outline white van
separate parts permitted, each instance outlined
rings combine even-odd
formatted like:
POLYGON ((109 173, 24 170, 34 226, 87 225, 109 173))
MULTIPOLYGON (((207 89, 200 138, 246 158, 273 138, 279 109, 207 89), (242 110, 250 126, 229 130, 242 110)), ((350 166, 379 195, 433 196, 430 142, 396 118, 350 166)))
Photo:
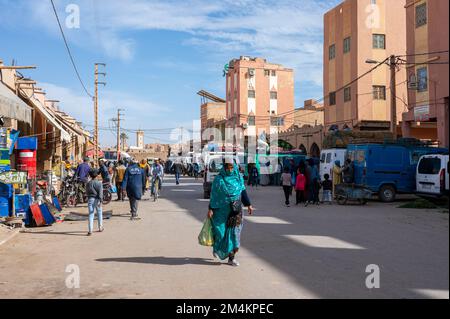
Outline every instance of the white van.
POLYGON ((211 190, 214 179, 219 173, 223 166, 223 161, 226 156, 234 156, 234 162, 240 166, 239 157, 232 153, 226 153, 218 152, 216 153, 212 153, 208 154, 205 158, 205 168, 203 188, 204 190, 204 199, 209 199, 210 197, 211 190))
POLYGON ((324 180, 324 176, 325 174, 329 174, 331 180, 333 176, 332 171, 335 161, 339 160, 342 167, 344 164, 345 157, 346 151, 346 149, 341 149, 335 148, 333 149, 325 149, 321 151, 320 166, 320 176, 321 180, 324 180))
POLYGON ((449 193, 449 155, 435 154, 433 155, 425 155, 420 158, 417 166, 416 179, 416 191, 419 195, 435 197, 440 197, 449 193))

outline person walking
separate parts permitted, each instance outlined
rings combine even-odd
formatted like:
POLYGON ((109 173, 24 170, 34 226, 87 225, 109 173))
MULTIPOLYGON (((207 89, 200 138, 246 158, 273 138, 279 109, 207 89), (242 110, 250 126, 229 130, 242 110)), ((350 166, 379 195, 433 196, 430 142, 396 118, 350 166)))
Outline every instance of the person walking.
POLYGON ((115 180, 117 191, 118 198, 117 201, 124 201, 125 193, 123 187, 122 189, 122 184, 126 170, 123 160, 118 160, 118 165, 115 169, 115 180))
POLYGON ((333 198, 335 197, 336 187, 336 185, 338 185, 342 183, 342 170, 340 162, 340 160, 336 160, 334 164, 332 172, 333 172, 332 182, 333 184, 333 198))
POLYGON ((159 158, 158 160, 156 160, 151 169, 151 194, 153 197, 155 190, 155 181, 158 180, 159 184, 158 191, 160 191, 162 187, 163 180, 164 174, 164 169, 160 162, 159 158))
POLYGON ((179 185, 180 183, 180 177, 183 172, 183 165, 181 163, 177 162, 174 164, 175 172, 176 185, 179 185))
POLYGON ((107 184, 111 183, 111 176, 110 176, 108 168, 104 159, 101 159, 98 161, 100 173, 102 178, 103 184, 107 184))
POLYGON ((299 167, 297 174, 295 187, 296 193, 296 205, 297 205, 306 201, 305 193, 306 183, 306 178, 304 174, 302 172, 300 168, 299 167))
POLYGON ((312 203, 312 204, 316 204, 319 205, 319 183, 320 181, 319 172, 316 165, 315 164, 313 159, 309 159, 306 169, 307 180, 308 198, 307 202, 306 202, 305 206, 307 206, 312 203))
POLYGON ((332 202, 332 193, 333 185, 331 180, 329 174, 325 174, 324 177, 324 181, 320 183, 323 189, 323 195, 322 202, 325 203, 329 203, 331 206, 332 202))
POLYGON ((88 236, 92 236, 93 228, 95 210, 97 212, 98 222, 98 228, 99 232, 104 232, 103 223, 103 214, 102 210, 103 194, 103 184, 97 179, 99 172, 94 169, 89 172, 91 179, 86 186, 86 193, 88 200, 88 210, 89 214, 88 223, 88 236))
POLYGON ((285 205, 288 207, 290 207, 290 197, 292 193, 292 175, 291 175, 289 167, 285 167, 284 172, 281 176, 281 180, 284 193, 285 197, 285 205))
POLYGON ((138 204, 142 197, 145 192, 146 179, 145 172, 139 166, 137 161, 133 160, 132 164, 126 170, 122 184, 122 188, 126 190, 129 199, 131 212, 131 216, 130 220, 136 220, 140 219, 138 216, 138 204))
POLYGON ((151 168, 147 161, 148 160, 142 159, 139 165, 141 169, 143 169, 146 179, 145 187, 146 191, 150 188, 150 184, 151 168))
POLYGON ((250 174, 250 176, 252 180, 252 187, 255 186, 257 188, 260 182, 259 177, 259 173, 258 169, 255 164, 254 166, 253 164, 250 174))
POLYGON ((89 158, 87 157, 85 157, 80 165, 79 164, 75 173, 75 177, 84 184, 88 182, 89 174, 91 167, 89 163, 89 158))
POLYGON ((242 206, 248 207, 249 216, 253 214, 253 208, 245 188, 243 179, 238 168, 233 159, 226 158, 225 163, 218 176, 214 179, 211 192, 211 197, 207 216, 211 219, 214 238, 213 253, 214 257, 224 260, 228 257, 228 264, 232 266, 240 266, 235 257, 239 250, 240 246, 240 240, 243 223, 243 211, 242 206))
POLYGON ((196 161, 193 165, 193 171, 194 177, 197 181, 199 177, 200 167, 199 165, 196 161))

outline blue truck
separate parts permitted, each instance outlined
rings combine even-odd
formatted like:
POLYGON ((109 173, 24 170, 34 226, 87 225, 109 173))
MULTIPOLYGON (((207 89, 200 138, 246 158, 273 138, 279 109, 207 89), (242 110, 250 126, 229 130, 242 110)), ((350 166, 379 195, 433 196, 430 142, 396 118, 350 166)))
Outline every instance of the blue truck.
POLYGON ((370 189, 373 193, 378 194, 380 200, 384 202, 394 202, 397 193, 414 193, 416 188, 416 170, 419 159, 422 155, 442 153, 449 150, 441 148, 429 147, 418 145, 411 145, 400 143, 386 143, 384 144, 351 144, 347 146, 347 151, 346 158, 350 158, 354 164, 354 183, 365 186, 370 189))

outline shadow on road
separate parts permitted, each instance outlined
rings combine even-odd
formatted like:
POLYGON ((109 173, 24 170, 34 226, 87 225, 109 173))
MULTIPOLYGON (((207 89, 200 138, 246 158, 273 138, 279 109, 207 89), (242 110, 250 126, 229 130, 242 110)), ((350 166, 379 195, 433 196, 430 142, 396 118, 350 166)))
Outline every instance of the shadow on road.
MULTIPOLYGON (((264 188, 256 190, 249 189, 249 194, 255 207, 257 217, 281 219, 284 223, 256 223, 246 217, 241 246, 287 275, 300 286, 323 298, 424 298, 414 289, 448 290, 448 243, 448 234, 442 232, 442 228, 434 229, 434 225, 428 218, 414 222, 419 216, 397 210, 391 205, 370 202, 367 206, 353 206, 347 207, 322 205, 318 206, 285 208, 282 204, 282 193, 280 188, 264 188), (382 279, 382 289, 367 289, 365 282, 367 276, 366 267, 370 264, 379 265, 382 279), (316 247, 309 245, 315 236, 325 236, 332 242, 326 247, 316 247), (338 240, 362 247, 362 249, 343 249, 332 245, 338 240), (285 235, 298 236, 307 243, 293 240, 285 235)), ((199 221, 204 220, 208 207, 208 202, 198 205, 203 193, 200 188, 195 192, 184 193, 166 192, 167 198, 199 221)))
POLYGON ((184 257, 168 257, 157 256, 153 257, 134 257, 112 258, 105 258, 95 260, 101 262, 116 262, 137 263, 154 264, 175 266, 186 265, 202 265, 215 266, 219 266, 222 264, 219 262, 215 262, 214 260, 210 259, 184 257))
POLYGON ((61 232, 45 231, 42 231, 38 232, 21 232, 25 234, 29 234, 36 235, 34 234, 43 235, 57 235, 76 236, 81 236, 86 237, 87 231, 79 231, 61 232))

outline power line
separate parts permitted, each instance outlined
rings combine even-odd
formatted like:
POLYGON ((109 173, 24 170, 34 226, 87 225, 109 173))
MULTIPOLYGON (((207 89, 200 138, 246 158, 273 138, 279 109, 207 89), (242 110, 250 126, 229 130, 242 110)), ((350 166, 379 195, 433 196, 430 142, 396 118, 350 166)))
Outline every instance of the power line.
POLYGON ((87 95, 93 99, 93 95, 90 94, 82 80, 76 65, 72 54, 66 38, 63 29, 53 0, 51 0, 51 2, 59 27, 62 36, 67 50, 72 64, 79 81, 87 95))
POLYGON ((443 51, 438 51, 422 53, 409 54, 403 55, 398 55, 398 57, 404 57, 419 56, 428 55, 444 53, 448 53, 450 51, 446 50, 441 50, 443 51))

